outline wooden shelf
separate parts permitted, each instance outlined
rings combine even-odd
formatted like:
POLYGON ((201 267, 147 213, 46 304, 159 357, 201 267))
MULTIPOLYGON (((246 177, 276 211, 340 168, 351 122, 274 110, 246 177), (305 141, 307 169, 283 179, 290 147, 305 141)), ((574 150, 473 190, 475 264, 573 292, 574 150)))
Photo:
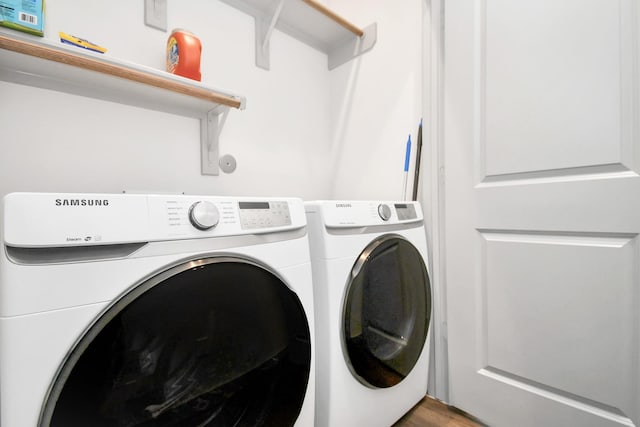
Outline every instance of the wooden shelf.
POLYGON ((363 29, 356 26, 338 15, 315 0, 220 0, 225 3, 254 17, 256 22, 256 65, 269 70, 269 41, 272 30, 277 29, 328 55, 328 68, 333 69, 372 49, 376 42, 377 34, 377 27, 375 23, 363 29))
POLYGON ((202 164, 202 174, 218 175, 217 149, 220 117, 224 117, 230 108, 244 109, 245 97, 236 96, 166 72, 119 60, 100 54, 51 42, 45 39, 27 37, 2 30, 0 34, 0 80, 15 83, 63 92, 200 119, 202 124, 201 141, 203 155, 202 164))

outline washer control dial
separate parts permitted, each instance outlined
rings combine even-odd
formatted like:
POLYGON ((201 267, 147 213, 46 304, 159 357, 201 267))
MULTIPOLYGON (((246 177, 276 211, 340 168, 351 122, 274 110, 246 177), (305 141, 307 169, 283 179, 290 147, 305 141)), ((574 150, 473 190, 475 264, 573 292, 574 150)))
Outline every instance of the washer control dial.
POLYGON ((189 207, 189 220, 194 227, 200 230, 208 230, 214 227, 218 224, 220 216, 218 209, 213 203, 205 201, 198 201, 189 207))
POLYGON ((378 207, 378 213, 380 217, 383 221, 388 221, 391 217, 391 209, 388 205, 384 204, 380 204, 378 207))

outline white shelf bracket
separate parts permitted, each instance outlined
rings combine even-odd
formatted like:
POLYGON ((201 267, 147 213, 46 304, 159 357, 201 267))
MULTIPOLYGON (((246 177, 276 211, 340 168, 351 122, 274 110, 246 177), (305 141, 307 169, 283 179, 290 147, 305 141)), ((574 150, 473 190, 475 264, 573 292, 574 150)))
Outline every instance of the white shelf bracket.
POLYGON ((367 52, 373 48, 377 40, 377 24, 375 22, 363 29, 364 34, 360 37, 355 36, 348 40, 332 48, 328 53, 328 68, 331 70, 367 52))
POLYGON ((205 117, 201 118, 201 171, 202 175, 219 175, 219 137, 226 121, 230 108, 228 107, 219 107, 212 110, 208 111, 205 117))
POLYGON ((266 70, 270 70, 270 38, 284 6, 286 0, 280 0, 277 5, 270 19, 263 18, 258 15, 255 15, 255 45, 256 65, 266 70))

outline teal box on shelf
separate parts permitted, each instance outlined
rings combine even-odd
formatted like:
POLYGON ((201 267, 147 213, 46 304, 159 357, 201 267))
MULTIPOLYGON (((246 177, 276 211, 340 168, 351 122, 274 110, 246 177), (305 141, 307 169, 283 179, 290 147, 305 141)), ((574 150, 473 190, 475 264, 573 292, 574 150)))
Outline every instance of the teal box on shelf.
POLYGON ((44 0, 0 0, 0 26, 2 26, 40 36, 44 36, 44 21, 45 7, 44 0))

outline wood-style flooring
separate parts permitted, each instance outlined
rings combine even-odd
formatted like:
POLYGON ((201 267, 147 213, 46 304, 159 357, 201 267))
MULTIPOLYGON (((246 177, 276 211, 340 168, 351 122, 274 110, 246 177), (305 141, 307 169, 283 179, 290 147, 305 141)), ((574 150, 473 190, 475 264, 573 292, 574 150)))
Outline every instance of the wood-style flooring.
POLYGON ((441 402, 427 396, 410 411, 397 422, 392 427, 483 427, 484 425, 463 412, 453 407, 448 406, 441 402))

